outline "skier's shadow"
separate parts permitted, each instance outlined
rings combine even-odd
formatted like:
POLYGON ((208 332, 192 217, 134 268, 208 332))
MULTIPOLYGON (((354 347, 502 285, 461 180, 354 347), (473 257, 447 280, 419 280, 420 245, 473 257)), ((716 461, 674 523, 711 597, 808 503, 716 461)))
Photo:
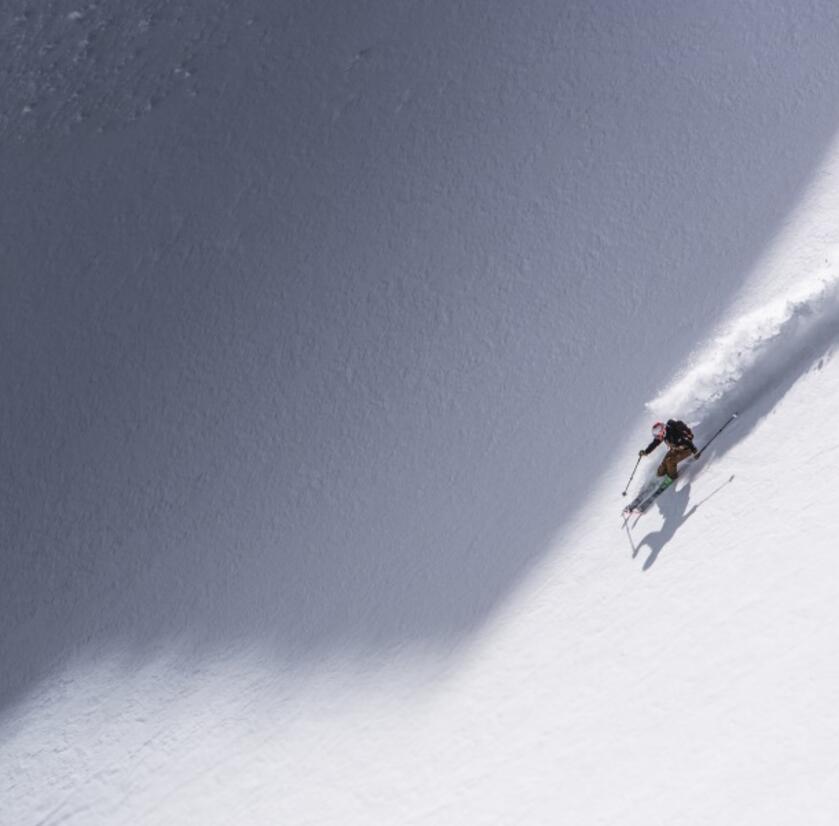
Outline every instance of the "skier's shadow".
POLYGON ((644 571, 648 570, 655 562, 663 548, 670 542, 680 527, 705 503, 734 479, 733 474, 729 479, 701 501, 688 510, 690 495, 691 482, 689 481, 682 487, 672 491, 672 495, 661 497, 657 502, 658 506, 664 517, 664 523, 658 531, 649 532, 637 545, 633 542, 629 524, 625 522, 625 527, 633 552, 633 559, 637 556, 641 548, 646 545, 650 549, 650 553, 643 566, 644 571))

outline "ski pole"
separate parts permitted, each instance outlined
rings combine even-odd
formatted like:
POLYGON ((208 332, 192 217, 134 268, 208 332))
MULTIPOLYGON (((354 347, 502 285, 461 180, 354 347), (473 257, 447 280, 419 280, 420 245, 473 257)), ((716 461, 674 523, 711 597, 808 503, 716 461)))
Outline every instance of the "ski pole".
POLYGON ((713 435, 697 453, 696 458, 699 458, 704 451, 722 432, 728 425, 738 417, 738 413, 733 413, 729 418, 713 435))
POLYGON ((638 466, 640 463, 642 457, 640 454, 637 460, 636 464, 628 481, 625 489, 622 493, 622 496, 626 496, 629 486, 634 476, 638 466))

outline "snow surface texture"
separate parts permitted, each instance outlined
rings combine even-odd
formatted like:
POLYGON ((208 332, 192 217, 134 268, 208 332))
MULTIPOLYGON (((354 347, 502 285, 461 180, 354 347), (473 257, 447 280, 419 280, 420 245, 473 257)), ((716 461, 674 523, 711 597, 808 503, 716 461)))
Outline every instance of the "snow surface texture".
POLYGON ((839 17, 832 3, 457 2, 11 2, 4 5, 0 77, 2 275, 0 279, 0 434, 3 573, 0 594, 0 824, 220 823, 507 824, 833 824, 839 813, 835 505, 839 441, 824 427, 839 415, 835 249, 839 246, 839 17), (641 521, 620 522, 621 492, 653 415, 683 415, 707 437, 735 406, 742 416, 641 521))

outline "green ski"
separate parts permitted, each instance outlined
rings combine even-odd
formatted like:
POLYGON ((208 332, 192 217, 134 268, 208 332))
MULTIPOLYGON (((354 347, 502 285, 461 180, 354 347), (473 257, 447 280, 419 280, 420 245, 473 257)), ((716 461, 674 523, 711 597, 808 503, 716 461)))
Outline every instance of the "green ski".
POLYGON ((647 485, 635 499, 625 507, 622 513, 625 516, 635 513, 643 514, 661 494, 673 484, 674 480, 668 476, 666 474, 661 481, 657 483, 654 481, 647 485))

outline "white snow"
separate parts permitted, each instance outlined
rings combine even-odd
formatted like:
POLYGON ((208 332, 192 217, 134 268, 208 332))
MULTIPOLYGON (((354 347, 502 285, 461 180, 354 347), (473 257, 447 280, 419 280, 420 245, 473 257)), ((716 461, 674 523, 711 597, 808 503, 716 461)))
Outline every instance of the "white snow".
POLYGON ((839 196, 839 20, 831 3, 462 2, 454 4, 225 1, 46 3, 12 0, 0 23, 1 131, 0 422, 0 824, 94 824, 834 824, 839 816, 836 510, 831 494, 839 482, 839 361, 839 196), (741 415, 644 517, 621 523, 622 490, 654 417, 686 417, 703 442, 735 409, 741 415))

